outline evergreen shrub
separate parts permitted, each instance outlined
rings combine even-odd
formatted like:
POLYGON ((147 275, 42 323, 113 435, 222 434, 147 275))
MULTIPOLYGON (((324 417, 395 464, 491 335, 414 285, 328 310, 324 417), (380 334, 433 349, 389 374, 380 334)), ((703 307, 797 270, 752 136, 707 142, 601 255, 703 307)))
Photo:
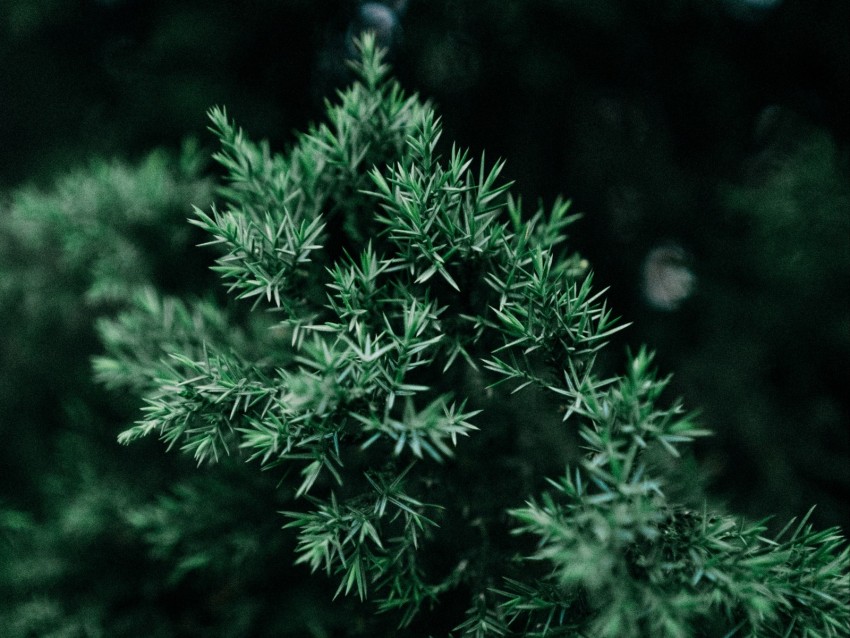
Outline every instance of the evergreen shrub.
MULTIPOLYGON (((431 105, 405 93, 393 79, 372 37, 362 39, 355 83, 328 106, 327 123, 309 129, 285 155, 250 140, 219 107, 209 113, 223 149, 214 156, 227 172, 220 205, 196 210, 191 222, 205 232, 231 300, 180 298, 145 286, 122 312, 98 324, 106 352, 94 360, 95 375, 110 388, 142 397, 141 418, 118 437, 125 444, 153 434, 203 467, 165 496, 143 507, 124 507, 124 525, 140 536, 177 584, 212 579, 222 586, 204 601, 229 635, 684 636, 846 636, 850 630, 849 549, 837 530, 816 531, 804 516, 776 533, 709 506, 697 488, 688 489, 687 444, 708 434, 678 400, 670 401, 646 348, 630 354, 623 374, 615 374, 607 340, 625 325, 613 316, 585 261, 568 249, 566 231, 575 219, 566 200, 528 212, 500 176, 503 164, 442 143, 440 121, 431 105)), ((198 626, 182 624, 178 635, 202 634, 198 626)))

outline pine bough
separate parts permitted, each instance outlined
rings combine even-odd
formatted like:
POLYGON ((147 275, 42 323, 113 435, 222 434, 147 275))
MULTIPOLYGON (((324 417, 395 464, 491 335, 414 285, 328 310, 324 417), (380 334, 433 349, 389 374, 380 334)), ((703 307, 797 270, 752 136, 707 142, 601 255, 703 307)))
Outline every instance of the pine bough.
POLYGON ((97 374, 108 385, 141 393, 145 402, 141 420, 119 437, 125 444, 152 433, 203 463, 237 459, 281 473, 292 498, 285 525, 297 534, 296 560, 337 580, 339 594, 356 593, 402 629, 440 612, 444 599, 466 597, 467 613, 452 621, 457 636, 847 636, 850 631, 848 549, 837 530, 814 531, 805 518, 777 533, 719 512, 671 501, 664 492, 670 465, 657 461, 706 433, 680 405, 659 406, 667 380, 656 376, 647 350, 631 355, 625 375, 603 378, 598 355, 621 325, 611 314, 584 261, 565 250, 566 229, 573 219, 566 201, 527 215, 500 178, 501 162, 490 165, 455 147, 440 155, 441 124, 430 105, 402 92, 370 37, 363 38, 356 82, 328 107, 328 122, 302 135, 286 156, 249 140, 218 107, 209 114, 223 148, 215 157, 227 172, 223 207, 196 211, 193 221, 220 252, 215 268, 234 297, 252 302, 251 312, 143 293, 134 309, 100 325, 108 354, 94 361, 97 374), (531 440, 561 439, 561 453, 526 445, 531 440), (546 481, 539 470, 551 471, 555 455, 563 477, 546 481))

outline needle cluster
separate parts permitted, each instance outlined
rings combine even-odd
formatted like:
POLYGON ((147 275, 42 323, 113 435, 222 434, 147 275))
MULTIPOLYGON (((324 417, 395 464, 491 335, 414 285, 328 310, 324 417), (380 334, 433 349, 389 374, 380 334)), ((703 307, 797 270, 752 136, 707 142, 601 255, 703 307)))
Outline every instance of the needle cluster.
POLYGON ((94 364, 102 381, 140 393, 145 403, 140 421, 119 436, 124 444, 154 433, 201 464, 243 461, 279 475, 288 500, 281 524, 295 535, 294 561, 333 578, 337 595, 357 594, 370 635, 420 623, 426 633, 447 623, 455 636, 843 636, 850 630, 847 546, 835 530, 816 532, 804 520, 771 537, 763 523, 750 524, 722 512, 690 507, 666 496, 670 473, 660 455, 678 459, 692 440, 708 434, 677 401, 665 406, 666 378, 658 378, 647 350, 630 355, 625 374, 605 374, 599 356, 611 335, 623 328, 594 286, 587 262, 568 250, 566 230, 574 218, 565 201, 528 213, 501 177, 503 166, 441 142, 441 122, 430 105, 404 93, 391 76, 373 37, 361 41, 356 83, 327 107, 328 123, 309 129, 285 155, 249 140, 222 108, 210 111, 212 128, 223 144, 216 158, 227 172, 221 205, 192 217, 218 251, 215 269, 234 298, 251 301, 251 309, 143 294, 135 309, 100 325, 108 353, 94 364), (388 615, 371 618, 370 604, 388 615))

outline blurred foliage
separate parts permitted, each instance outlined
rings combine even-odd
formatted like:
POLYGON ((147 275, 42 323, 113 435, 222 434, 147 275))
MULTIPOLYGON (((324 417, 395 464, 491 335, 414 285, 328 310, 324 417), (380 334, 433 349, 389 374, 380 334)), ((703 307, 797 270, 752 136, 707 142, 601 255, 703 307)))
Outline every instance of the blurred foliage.
POLYGON ((816 520, 850 523, 850 440, 846 370, 850 357, 850 306, 847 295, 850 265, 850 165, 830 135, 789 113, 779 111, 768 114, 775 120, 768 144, 745 163, 743 179, 718 186, 716 228, 700 250, 701 291, 692 314, 699 339, 676 354, 682 391, 697 398, 721 436, 712 451, 724 493, 731 494, 736 506, 753 512, 799 510, 814 501, 821 510, 816 520))
MULTIPOLYGON (((78 404, 98 407, 107 419, 121 414, 93 389, 88 358, 97 349, 93 322, 98 315, 115 310, 130 299, 135 288, 152 284, 176 291, 210 278, 202 261, 183 255, 195 241, 185 221, 191 201, 210 201, 212 184, 199 176, 200 165, 196 147, 189 143, 178 158, 156 151, 133 166, 119 161, 97 161, 63 175, 51 189, 24 188, 11 192, 0 207, 0 323, 4 328, 0 359, 3 372, 0 387, 0 433, 7 442, 0 455, 4 469, 4 492, 3 496, 27 504, 52 463, 53 434, 69 427, 65 412, 78 404)), ((98 433, 112 439, 108 428, 98 433)))

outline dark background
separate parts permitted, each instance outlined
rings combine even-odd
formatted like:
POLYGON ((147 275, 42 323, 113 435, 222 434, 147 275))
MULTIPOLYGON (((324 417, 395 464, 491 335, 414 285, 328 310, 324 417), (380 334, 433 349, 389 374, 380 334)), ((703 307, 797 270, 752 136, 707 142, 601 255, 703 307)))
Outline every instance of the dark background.
MULTIPOLYGON (((817 505, 815 524, 850 526, 850 407, 847 397, 850 350, 850 179, 847 172, 850 129, 850 3, 840 0, 739 1, 735 0, 413 0, 392 35, 394 68, 405 87, 435 100, 445 123, 444 138, 508 161, 506 172, 529 204, 565 194, 585 216, 573 230, 573 246, 589 258, 617 313, 633 323, 619 345, 647 343, 658 350, 661 369, 675 373, 673 388, 717 435, 697 448, 715 497, 753 518, 776 513, 781 521, 817 505), (644 275, 647 255, 656 247, 672 246, 696 279, 695 291, 677 307, 664 310, 648 300, 644 275)), ((346 37, 361 10, 358 3, 258 0, 237 3, 214 0, 8 0, 0 5, 0 189, 7 193, 26 184, 44 185, 95 156, 135 159, 157 146, 176 150, 188 135, 213 149, 204 111, 223 104, 254 138, 266 137, 280 150, 321 111, 322 98, 345 80, 346 37)), ((7 375, 0 397, 0 427, 9 444, 0 459, 8 468, 0 498, 26 508, 38 495, 38 469, 50 463, 51 435, 62 428, 63 405, 87 387, 87 355, 97 347, 92 339, 61 353, 80 358, 62 377, 62 390, 35 394, 40 368, 29 367, 29 395, 7 375)))

